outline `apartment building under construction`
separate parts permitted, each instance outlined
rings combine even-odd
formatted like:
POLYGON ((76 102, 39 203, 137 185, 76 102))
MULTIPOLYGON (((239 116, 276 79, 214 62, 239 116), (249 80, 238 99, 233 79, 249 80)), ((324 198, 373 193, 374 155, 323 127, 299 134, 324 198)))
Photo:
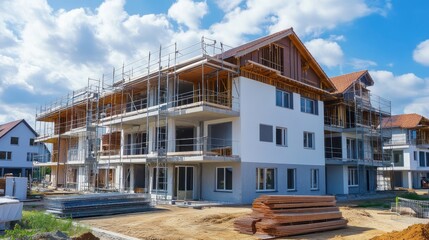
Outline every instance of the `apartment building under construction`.
POLYGON ((335 102, 337 89, 291 28, 233 48, 228 48, 221 43, 205 38, 193 46, 181 48, 175 44, 161 48, 156 52, 150 52, 145 59, 118 68, 96 80, 88 78, 88 87, 75 91, 48 105, 41 107, 36 116, 38 130, 40 134, 37 140, 50 144, 52 148, 52 161, 42 165, 52 169, 51 183, 55 186, 82 191, 124 191, 149 193, 154 200, 212 200, 228 202, 248 203, 261 194, 294 194, 321 195, 326 193, 325 170, 325 134, 334 134, 324 128, 324 101, 335 102))
POLYGON ((325 102, 325 149, 327 180, 327 194, 358 194, 371 192, 375 192, 377 189, 382 190, 377 184, 377 178, 383 178, 382 173, 376 170, 391 171, 391 153, 383 148, 383 144, 391 138, 392 133, 389 127, 391 112, 391 102, 388 100, 371 93, 368 87, 373 86, 374 82, 368 71, 365 70, 330 78, 338 90, 332 94, 336 98, 325 102), (385 124, 380 124, 384 121, 385 124))

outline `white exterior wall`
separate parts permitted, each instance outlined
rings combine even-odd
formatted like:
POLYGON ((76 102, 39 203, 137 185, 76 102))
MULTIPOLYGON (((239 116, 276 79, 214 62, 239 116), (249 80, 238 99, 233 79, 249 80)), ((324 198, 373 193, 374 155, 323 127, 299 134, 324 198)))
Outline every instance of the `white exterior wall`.
POLYGON ((318 100, 318 106, 319 114, 315 115, 301 112, 300 107, 300 95, 293 92, 293 100, 294 108, 290 109, 276 106, 276 87, 242 77, 240 77, 240 109, 241 147, 240 154, 242 162, 267 163, 308 165, 325 165, 324 152, 324 145, 323 102, 318 100), (259 137, 259 124, 273 125, 273 142, 261 142, 259 137), (275 127, 287 127, 287 147, 276 146, 275 139, 275 127), (303 135, 304 131, 315 133, 315 149, 305 149, 303 146, 303 135))
POLYGON ((26 126, 24 122, 22 122, 10 131, 0 139, 0 151, 8 151, 12 152, 12 160, 0 160, 0 168, 32 168, 32 162, 27 160, 27 153, 30 152, 34 153, 38 153, 38 146, 30 146, 30 140, 31 138, 35 139, 36 137, 34 133, 26 126), (10 143, 11 137, 19 137, 19 145, 11 145, 10 143))

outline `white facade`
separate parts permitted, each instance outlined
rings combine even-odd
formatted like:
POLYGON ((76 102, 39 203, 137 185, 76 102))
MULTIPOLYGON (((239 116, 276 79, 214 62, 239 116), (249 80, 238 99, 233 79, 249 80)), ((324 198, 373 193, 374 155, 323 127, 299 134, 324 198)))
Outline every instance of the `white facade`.
POLYGON ((392 139, 390 143, 384 145, 384 149, 391 152, 393 161, 393 165, 392 169, 394 173, 392 181, 393 183, 393 187, 416 188, 422 188, 422 179, 429 179, 429 149, 425 146, 416 144, 416 141, 410 135, 411 130, 396 128, 392 130, 392 139))
POLYGON ((309 165, 325 166, 324 153, 324 136, 323 113, 323 102, 318 101, 318 107, 319 111, 318 115, 301 112, 300 103, 300 95, 293 92, 293 109, 276 106, 276 88, 273 86, 242 77, 240 77, 240 123, 241 135, 239 139, 241 140, 241 162, 263 163, 286 164, 309 165), (273 127, 273 131, 278 127, 287 128, 287 146, 277 146, 275 142, 275 132, 273 132, 273 142, 261 142, 259 139, 259 124, 269 125, 273 127), (303 138, 304 132, 309 132, 314 133, 315 143, 314 148, 304 148, 303 143, 303 138))
POLYGON ((0 171, 1 176, 7 173, 12 173, 16 176, 28 176, 29 171, 31 171, 33 165, 32 158, 27 156, 30 154, 37 154, 39 150, 37 144, 30 145, 30 139, 34 140, 36 136, 33 130, 23 121, 19 123, 4 135, 0 139, 0 152, 6 152, 6 159, 0 159, 0 171), (11 144, 11 138, 18 138, 18 144, 11 144), (9 154, 11 154, 11 158, 7 159, 9 154))

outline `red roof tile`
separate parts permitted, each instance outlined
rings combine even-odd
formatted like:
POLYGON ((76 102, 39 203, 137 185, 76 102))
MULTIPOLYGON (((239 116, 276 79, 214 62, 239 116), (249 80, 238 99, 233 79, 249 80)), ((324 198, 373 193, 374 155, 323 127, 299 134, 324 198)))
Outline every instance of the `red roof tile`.
POLYGON ((363 70, 361 71, 355 72, 342 75, 334 77, 331 78, 331 80, 337 89, 338 90, 334 93, 342 93, 346 90, 357 80, 362 76, 367 73, 367 70, 363 70))
POLYGON ((424 120, 429 121, 426 118, 418 114, 412 113, 411 114, 407 114, 395 115, 388 118, 383 119, 382 123, 382 127, 385 128, 399 128, 410 129, 415 128, 421 125, 422 120, 424 120))

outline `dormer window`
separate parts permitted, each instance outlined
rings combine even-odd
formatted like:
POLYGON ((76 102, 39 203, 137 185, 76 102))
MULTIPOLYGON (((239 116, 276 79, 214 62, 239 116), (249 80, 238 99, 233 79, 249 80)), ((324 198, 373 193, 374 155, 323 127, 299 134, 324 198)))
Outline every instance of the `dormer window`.
POLYGON ((271 44, 267 46, 260 49, 260 54, 261 62, 259 62, 263 65, 271 68, 281 72, 282 73, 283 73, 284 67, 284 48, 279 46, 275 44, 271 44))

